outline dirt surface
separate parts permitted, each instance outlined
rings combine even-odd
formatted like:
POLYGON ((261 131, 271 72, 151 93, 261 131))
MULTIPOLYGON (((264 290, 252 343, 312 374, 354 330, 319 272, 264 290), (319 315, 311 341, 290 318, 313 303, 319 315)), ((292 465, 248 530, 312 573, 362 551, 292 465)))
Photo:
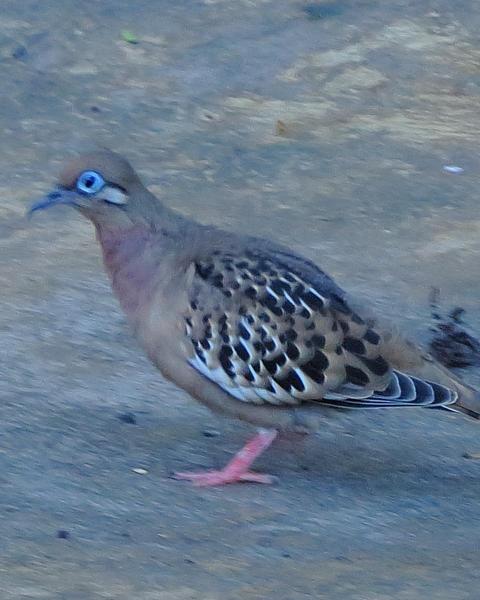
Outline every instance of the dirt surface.
MULTIPOLYGON (((48 212, 27 223, 23 216, 27 204, 50 189, 63 157, 101 144, 126 154, 150 186, 168 204, 200 220, 280 240, 319 262, 341 285, 402 325, 413 338, 426 345, 430 334, 428 296, 431 285, 439 288, 446 306, 463 306, 473 332, 480 332, 479 100, 480 96, 480 4, 476 1, 417 0, 382 3, 369 0, 307 3, 292 0, 68 1, 1 1, 0 62, 2 74, 0 176, 0 600, 210 600, 318 598, 328 600, 478 600, 480 582, 480 425, 456 415, 427 410, 357 413, 327 422, 324 431, 304 441, 281 440, 257 464, 280 478, 276 487, 245 485, 200 491, 168 478, 172 470, 221 466, 250 433, 249 427, 217 419, 162 379, 140 352, 108 287, 90 225, 66 209, 48 212), (444 165, 460 166, 464 172, 444 171, 444 165)), ((466 380, 480 386, 479 368, 464 371, 466 380)))

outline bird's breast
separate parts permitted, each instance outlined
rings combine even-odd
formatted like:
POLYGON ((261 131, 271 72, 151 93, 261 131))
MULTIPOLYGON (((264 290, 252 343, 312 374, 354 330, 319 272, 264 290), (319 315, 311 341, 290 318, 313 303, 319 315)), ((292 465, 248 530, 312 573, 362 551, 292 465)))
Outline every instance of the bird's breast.
POLYGON ((105 268, 111 280, 113 290, 118 298, 123 309, 129 318, 133 320, 136 314, 149 299, 153 292, 158 276, 159 259, 148 231, 137 226, 127 230, 98 230, 98 236, 102 249, 105 268))
POLYGON ((152 361, 161 368, 160 360, 163 349, 173 351, 172 345, 175 340, 182 337, 176 329, 184 322, 180 319, 183 307, 188 303, 183 284, 184 273, 174 263, 172 254, 162 246, 161 240, 142 229, 136 228, 126 232, 99 232, 99 238, 102 248, 105 267, 110 277, 113 289, 141 344, 152 361))

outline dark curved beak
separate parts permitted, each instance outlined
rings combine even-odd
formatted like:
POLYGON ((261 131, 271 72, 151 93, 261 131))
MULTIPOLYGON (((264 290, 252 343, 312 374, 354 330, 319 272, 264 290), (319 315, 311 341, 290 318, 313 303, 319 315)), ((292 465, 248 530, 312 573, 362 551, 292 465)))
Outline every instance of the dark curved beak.
POLYGON ((76 205, 78 200, 78 195, 72 191, 60 189, 56 189, 32 205, 26 216, 31 217, 34 212, 60 204, 69 205, 76 205))

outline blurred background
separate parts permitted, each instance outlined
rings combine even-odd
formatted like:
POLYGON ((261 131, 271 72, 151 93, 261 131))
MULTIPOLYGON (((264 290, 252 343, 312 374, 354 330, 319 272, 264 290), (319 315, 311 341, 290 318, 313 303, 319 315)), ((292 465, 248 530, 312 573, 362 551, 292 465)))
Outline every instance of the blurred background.
MULTIPOLYGON (((443 310, 461 305, 472 331, 480 331, 480 237, 479 194, 480 4, 474 0, 400 0, 391 3, 368 0, 182 0, 0 1, 0 195, 0 599, 90 600, 109 599, 178 600, 336 598, 352 600, 477 599, 479 584, 480 431, 477 424, 455 415, 422 411, 359 413, 326 423, 325 431, 305 441, 281 441, 258 462, 280 477, 275 488, 248 485, 199 490, 167 478, 172 470, 215 467, 223 463, 251 432, 247 426, 218 420, 160 377, 133 341, 103 273, 91 226, 71 211, 60 208, 24 221, 25 208, 51 188, 64 158, 101 145, 126 155, 149 186, 165 203, 203 222, 275 239, 307 255, 336 277, 339 284, 400 324, 419 344, 431 340, 429 290, 438 287, 443 310)), ((479 367, 461 373, 471 384, 480 385, 479 367)))

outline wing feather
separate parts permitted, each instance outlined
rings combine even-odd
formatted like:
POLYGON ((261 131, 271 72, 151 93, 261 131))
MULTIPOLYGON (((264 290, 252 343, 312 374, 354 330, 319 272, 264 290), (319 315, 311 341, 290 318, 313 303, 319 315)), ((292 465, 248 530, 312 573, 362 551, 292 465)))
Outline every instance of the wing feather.
POLYGON ((317 402, 338 407, 434 406, 453 402, 453 394, 446 389, 392 370, 382 354, 382 336, 349 307, 332 280, 321 271, 314 277, 313 264, 307 261, 302 269, 302 260, 292 255, 254 252, 247 249, 242 255, 219 251, 196 263, 189 310, 185 316, 185 335, 191 345, 190 364, 238 400, 255 404, 269 404, 278 406, 295 405, 305 402, 317 402))

